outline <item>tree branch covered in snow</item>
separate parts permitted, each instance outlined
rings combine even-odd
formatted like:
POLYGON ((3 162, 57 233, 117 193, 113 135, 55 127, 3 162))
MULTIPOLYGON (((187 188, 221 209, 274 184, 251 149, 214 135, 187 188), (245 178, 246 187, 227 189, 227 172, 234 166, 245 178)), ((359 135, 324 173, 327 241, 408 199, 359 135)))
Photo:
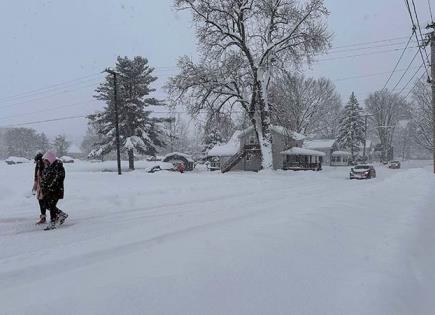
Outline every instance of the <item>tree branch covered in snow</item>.
POLYGON ((323 78, 318 79, 306 78, 302 75, 293 75, 287 71, 283 71, 272 83, 270 101, 271 105, 272 119, 275 124, 282 125, 296 132, 308 135, 314 135, 324 137, 337 137, 338 121, 341 109, 341 100, 335 89, 334 85, 330 80, 323 78))

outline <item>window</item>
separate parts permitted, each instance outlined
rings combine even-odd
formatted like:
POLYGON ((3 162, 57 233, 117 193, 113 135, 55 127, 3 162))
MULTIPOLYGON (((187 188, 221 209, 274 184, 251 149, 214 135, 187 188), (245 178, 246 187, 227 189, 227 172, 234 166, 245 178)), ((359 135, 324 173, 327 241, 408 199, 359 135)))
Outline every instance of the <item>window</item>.
POLYGON ((255 136, 250 136, 249 139, 249 144, 251 144, 251 145, 256 143, 256 139, 255 136))

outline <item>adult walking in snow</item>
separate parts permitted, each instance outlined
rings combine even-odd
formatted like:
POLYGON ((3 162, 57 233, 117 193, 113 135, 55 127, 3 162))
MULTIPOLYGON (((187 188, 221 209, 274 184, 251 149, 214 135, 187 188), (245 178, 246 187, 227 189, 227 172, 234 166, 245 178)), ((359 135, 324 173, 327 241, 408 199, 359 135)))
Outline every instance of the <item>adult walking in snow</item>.
POLYGON ((43 197, 41 186, 41 180, 44 169, 43 155, 42 153, 38 153, 34 158, 35 165, 34 176, 34 182, 32 191, 35 196, 36 194, 36 197, 38 201, 40 209, 40 218, 38 222, 35 224, 42 224, 46 223, 46 205, 44 200, 43 197))
POLYGON ((68 215, 59 209, 57 206, 58 201, 64 198, 64 188, 65 170, 62 161, 58 160, 52 151, 47 151, 43 157, 43 159, 45 166, 41 179, 41 184, 42 194, 47 208, 50 212, 50 223, 46 229, 54 229, 57 220, 61 224, 63 224, 68 215))

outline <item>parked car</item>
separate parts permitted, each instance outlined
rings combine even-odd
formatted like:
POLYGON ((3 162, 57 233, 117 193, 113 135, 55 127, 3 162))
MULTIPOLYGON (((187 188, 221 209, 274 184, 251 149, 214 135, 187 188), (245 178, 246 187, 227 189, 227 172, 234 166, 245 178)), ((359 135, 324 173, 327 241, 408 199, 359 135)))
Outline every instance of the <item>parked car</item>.
POLYGON ((59 159, 65 164, 73 163, 76 161, 71 157, 67 156, 63 156, 59 159))
POLYGON ((365 179, 376 178, 376 171, 373 165, 363 164, 361 165, 356 165, 355 167, 351 168, 350 175, 350 179, 365 179))
POLYGON ((401 168, 401 164, 400 161, 392 161, 390 162, 388 167, 391 169, 399 169, 401 168))
POLYGON ((26 158, 22 157, 18 157, 12 156, 5 160, 5 162, 9 165, 13 165, 17 164, 30 163, 30 160, 26 158))

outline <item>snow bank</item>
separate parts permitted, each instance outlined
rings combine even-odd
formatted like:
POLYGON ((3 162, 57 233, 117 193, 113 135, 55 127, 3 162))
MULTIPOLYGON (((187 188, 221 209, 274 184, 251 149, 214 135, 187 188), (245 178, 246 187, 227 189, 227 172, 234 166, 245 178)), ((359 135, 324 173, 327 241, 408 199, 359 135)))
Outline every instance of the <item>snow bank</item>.
POLYGON ((0 181, 0 313, 9 315, 58 313, 83 314, 354 314, 386 315, 432 314, 435 307, 435 256, 434 203, 435 177, 425 169, 394 170, 378 168, 378 178, 368 181, 351 181, 346 179, 349 168, 324 168, 324 172, 276 172, 219 174, 211 172, 182 174, 171 172, 148 174, 142 171, 130 172, 121 176, 111 173, 85 171, 85 161, 66 166, 65 198, 58 206, 71 214, 65 226, 55 231, 45 232, 34 225, 38 212, 37 202, 31 195, 33 164, 24 164, 11 167, 0 163, 0 174, 9 181, 0 181), (42 299, 39 293, 49 290, 49 299, 42 299))

